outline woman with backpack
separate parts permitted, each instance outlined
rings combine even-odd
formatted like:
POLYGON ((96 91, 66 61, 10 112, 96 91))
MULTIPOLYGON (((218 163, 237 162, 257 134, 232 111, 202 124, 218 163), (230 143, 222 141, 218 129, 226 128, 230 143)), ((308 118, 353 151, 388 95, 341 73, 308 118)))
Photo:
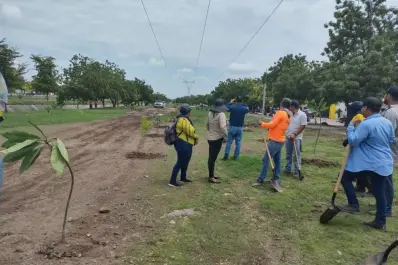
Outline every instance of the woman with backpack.
POLYGON ((191 111, 191 107, 187 104, 183 104, 180 108, 180 114, 176 118, 176 134, 177 138, 174 143, 174 146, 177 153, 177 162, 173 168, 171 177, 170 181, 168 185, 172 187, 179 187, 183 185, 179 183, 178 184, 177 179, 178 174, 181 170, 181 174, 180 178, 181 182, 188 183, 192 181, 187 178, 187 172, 188 166, 192 156, 193 146, 199 144, 199 136, 196 134, 194 125, 190 119, 191 111))
POLYGON ((215 101, 215 106, 212 107, 208 115, 207 126, 208 134, 209 154, 208 161, 209 183, 217 184, 219 183, 218 178, 214 176, 215 163, 221 149, 223 141, 226 140, 228 131, 227 130, 227 124, 225 112, 228 110, 224 103, 223 99, 219 99, 215 101))

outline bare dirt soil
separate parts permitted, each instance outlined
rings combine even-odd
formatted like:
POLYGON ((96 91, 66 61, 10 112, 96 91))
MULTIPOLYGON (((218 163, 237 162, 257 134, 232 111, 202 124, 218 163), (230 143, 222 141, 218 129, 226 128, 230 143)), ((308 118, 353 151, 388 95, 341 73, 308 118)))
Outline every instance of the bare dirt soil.
MULTIPOLYGON (((72 198, 67 227, 66 243, 57 244, 61 236, 62 220, 70 182, 67 172, 59 179, 49 164, 49 152, 43 153, 30 170, 19 177, 18 170, 19 164, 8 164, 4 169, 5 182, 3 192, 0 198, 0 265, 18 265, 76 264, 85 265, 98 264, 105 265, 120 262, 131 238, 137 236, 138 230, 152 230, 150 226, 137 226, 135 221, 142 207, 140 201, 131 191, 137 181, 145 175, 147 170, 156 160, 146 160, 149 158, 164 159, 167 149, 161 137, 140 137, 140 113, 133 112, 126 116, 115 120, 90 123, 83 123, 67 128, 63 125, 59 131, 47 130, 52 136, 56 136, 64 140, 68 148, 76 178, 75 188, 72 198)), ((152 133, 160 134, 163 130, 155 128, 152 133)), ((147 109, 148 114, 159 110, 147 109)), ((164 113, 171 111, 165 108, 164 113)))

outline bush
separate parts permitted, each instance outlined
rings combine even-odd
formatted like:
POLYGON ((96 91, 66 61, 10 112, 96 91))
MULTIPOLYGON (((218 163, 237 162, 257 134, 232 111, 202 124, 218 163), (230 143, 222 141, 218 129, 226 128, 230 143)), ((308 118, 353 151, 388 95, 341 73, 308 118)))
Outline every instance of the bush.
POLYGON ((141 120, 140 129, 141 135, 144 136, 153 128, 153 124, 151 120, 147 118, 144 114, 142 117, 141 115, 141 120))

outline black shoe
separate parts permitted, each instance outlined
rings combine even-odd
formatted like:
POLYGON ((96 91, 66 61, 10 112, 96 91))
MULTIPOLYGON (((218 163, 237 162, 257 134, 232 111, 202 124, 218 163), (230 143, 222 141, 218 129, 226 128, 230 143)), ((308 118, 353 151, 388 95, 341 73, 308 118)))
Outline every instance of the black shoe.
POLYGON ((386 232, 386 226, 384 225, 379 224, 374 221, 370 221, 372 222, 361 222, 362 224, 366 226, 377 230, 381 230, 385 232, 386 232))
POLYGON ((209 177, 208 181, 209 183, 214 184, 220 184, 221 182, 214 178, 215 180, 214 182, 211 177, 210 179, 209 177))
POLYGON ((224 156, 222 160, 227 161, 229 158, 230 157, 224 156))
POLYGON ((215 179, 220 180, 221 180, 221 177, 214 177, 215 179))
POLYGON ((184 186, 182 184, 178 183, 169 183, 168 186, 173 187, 179 187, 184 186))
POLYGON ((338 206, 339 209, 344 212, 356 215, 360 213, 359 207, 358 207, 348 204, 349 205, 342 206, 338 206))
POLYGON ((234 161, 238 160, 238 157, 234 157, 233 160, 236 160, 234 161))
POLYGON ((181 179, 181 182, 190 183, 194 182, 188 179, 181 179))

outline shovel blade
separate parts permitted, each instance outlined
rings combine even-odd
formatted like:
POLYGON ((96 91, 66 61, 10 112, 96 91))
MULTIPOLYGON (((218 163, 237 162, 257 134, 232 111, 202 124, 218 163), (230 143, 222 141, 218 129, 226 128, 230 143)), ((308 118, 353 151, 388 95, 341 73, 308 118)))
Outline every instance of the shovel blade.
POLYGON ((320 217, 320 223, 322 224, 326 224, 332 220, 340 211, 341 210, 336 207, 329 207, 320 217))
POLYGON ((373 256, 372 256, 358 264, 359 265, 384 265, 388 263, 384 262, 383 261, 384 252, 381 252, 377 254, 373 256))

